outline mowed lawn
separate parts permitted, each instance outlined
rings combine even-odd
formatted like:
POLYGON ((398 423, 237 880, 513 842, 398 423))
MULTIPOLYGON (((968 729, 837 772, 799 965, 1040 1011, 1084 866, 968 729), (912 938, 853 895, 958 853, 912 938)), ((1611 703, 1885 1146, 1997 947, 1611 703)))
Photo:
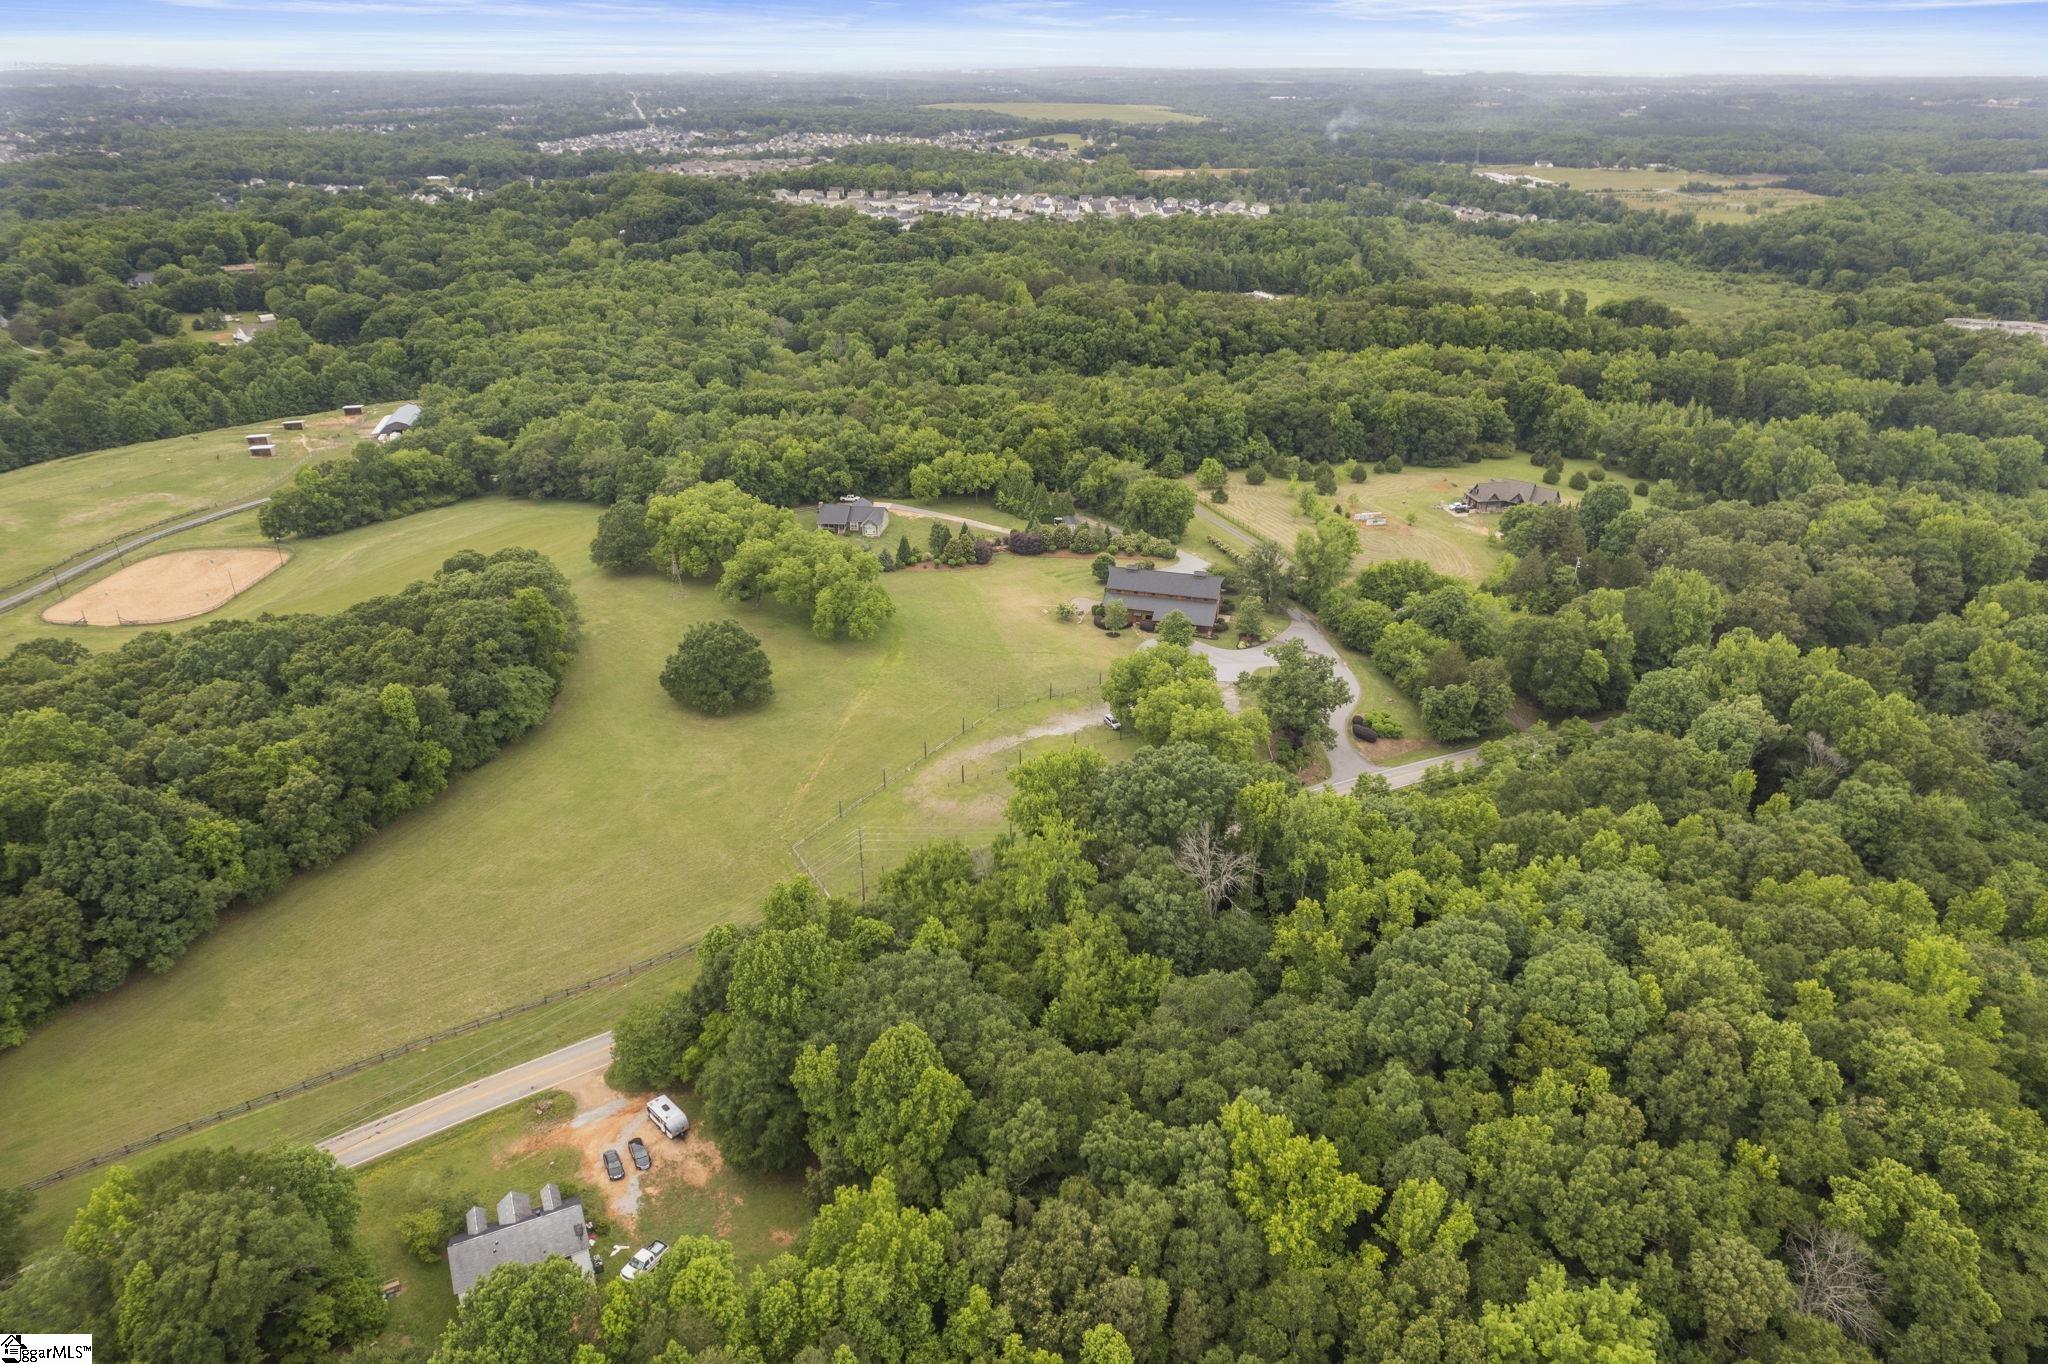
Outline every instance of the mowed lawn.
MULTIPOLYGON (((454 550, 529 545, 550 554, 573 579, 584 615, 583 644, 554 715, 541 730, 327 869, 302 876, 272 901, 233 914, 165 975, 137 977, 111 995, 72 1006, 0 1061, 0 1110, 10 1115, 0 1178, 10 1183, 395 1043, 607 971, 752 914, 769 884, 796 873, 788 843, 891 767, 990 707, 996 690, 1070 685, 1118 655, 1119 641, 1053 619, 1055 602, 1097 590, 1085 558, 1008 559, 977 569, 899 573, 886 579, 899 616, 881 638, 863 644, 819 642, 794 615, 772 605, 728 610, 707 586, 599 574, 586 555, 598 512, 590 506, 484 499, 297 546, 293 562, 213 616, 332 609, 426 576, 454 550), (776 698, 759 711, 714 721, 677 709, 657 685, 662 663, 689 624, 729 613, 762 638, 775 667, 776 698)), ((46 626, 20 611, 0 618, 0 645, 51 632, 111 644, 132 633, 46 626)))
POLYGON ((988 112, 1013 118, 1039 120, 1112 121, 1136 124, 1206 123, 1206 117, 1179 112, 1162 105, 1083 102, 1027 102, 952 102, 932 104, 924 107, 950 111, 988 112))
MULTIPOLYGON (((1340 478, 1336 494, 1315 496, 1319 508, 1342 507, 1346 514, 1376 510, 1389 518, 1384 527, 1352 522, 1360 541, 1353 568, 1393 559, 1419 559, 1444 574, 1478 583, 1500 564, 1504 552, 1495 536, 1495 518, 1475 515, 1459 517, 1442 509, 1477 481, 1502 477, 1541 481, 1543 471, 1525 456, 1443 468, 1410 467, 1391 474, 1374 473, 1362 484, 1340 478)), ((1297 500, 1310 483, 1270 478, 1258 487, 1246 484, 1241 471, 1230 474, 1227 504, 1213 505, 1203 495, 1202 509, 1291 551, 1297 536, 1312 523, 1301 514, 1297 500)), ((1566 492, 1565 501, 1576 501, 1576 495, 1566 492)))
POLYGON ((370 405, 362 417, 344 417, 338 412, 307 414, 305 431, 287 433, 276 420, 77 455, 0 474, 0 585, 70 560, 88 550, 176 517, 267 495, 305 465, 353 448, 396 403, 370 405), (245 435, 268 431, 279 452, 266 460, 247 456, 245 435))

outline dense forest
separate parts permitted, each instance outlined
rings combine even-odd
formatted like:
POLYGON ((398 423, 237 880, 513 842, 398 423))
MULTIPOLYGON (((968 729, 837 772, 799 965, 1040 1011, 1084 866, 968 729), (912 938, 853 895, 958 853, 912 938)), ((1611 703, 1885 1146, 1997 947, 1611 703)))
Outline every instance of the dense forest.
MULTIPOLYGON (((469 1364, 918 1361, 2027 1361, 2048 1346, 2048 346, 1946 317, 2048 318, 2047 168, 2039 83, 1631 83, 1311 74, 1193 83, 1138 74, 1034 81, 1015 97, 1174 102, 1208 123, 1081 127, 1084 154, 1050 161, 903 141, 745 182, 658 175, 653 151, 538 143, 641 126, 606 83, 451 81, 431 110, 394 82, 224 102, 206 82, 0 86, 28 157, 0 164, 0 467, 369 400, 417 399, 426 416, 401 439, 303 469, 260 513, 267 535, 315 538, 488 494, 592 503, 599 564, 779 599, 824 638, 873 639, 893 620, 881 556, 801 529, 792 508, 845 494, 984 498, 1022 522, 1020 553, 1075 507, 1115 526, 1057 542, 1164 556, 1226 470, 1327 488, 1417 466, 1474 474, 1525 455, 1571 500, 1502 515, 1500 568, 1467 582, 1403 559, 1355 569, 1356 531, 1309 497, 1299 537, 1220 564, 1237 599, 1294 605, 1415 702, 1430 739, 1482 743, 1483 764, 1398 790, 1306 791, 1274 758, 1331 714, 1273 686, 1233 713, 1205 656, 1170 635, 1110 668, 1103 701, 1143 746, 1114 765, 1083 749, 1022 763, 993 848, 931 844, 855 903, 794 880, 705 942, 695 983, 620 1020, 611 1078, 624 1089, 688 1087, 737 1168, 803 1177, 812 1217, 795 1246, 755 1267, 701 1236, 631 1283, 587 1284, 563 1263, 498 1270, 437 1342, 364 1344, 357 1359, 469 1364), (1163 194, 1140 169, 1251 167, 1167 184, 1270 202, 1268 218, 892 223, 772 197, 803 185, 1163 194), (1487 157, 1783 174, 1819 202, 1730 224, 1469 174, 1487 157), (1693 316, 1649 294, 1444 284, 1407 229, 1418 222, 1556 272, 1618 262, 1786 291, 1736 323, 1693 316), (241 347, 199 339, 223 313, 265 310, 278 325, 241 347), (426 201, 424 175, 457 177, 476 197, 426 201), (1526 217, 1449 224, 1446 205, 1526 217)), ((166 969, 220 914, 338 856, 540 722, 573 660, 579 616, 558 568, 511 549, 329 616, 222 622, 105 651, 30 643, 0 661, 0 1045, 139 966, 166 969)), ((348 1180, 291 1149, 195 1155, 115 1178, 0 1298, 6 1322, 94 1323, 117 1359, 314 1359, 374 1333, 348 1180), (254 1265, 238 1297, 202 1291, 229 1263, 254 1265)), ((983 94, 970 80, 638 87, 736 141, 820 129, 932 137, 991 119, 922 105, 983 94)), ((1298 653, 1275 673, 1322 688, 1298 653)))

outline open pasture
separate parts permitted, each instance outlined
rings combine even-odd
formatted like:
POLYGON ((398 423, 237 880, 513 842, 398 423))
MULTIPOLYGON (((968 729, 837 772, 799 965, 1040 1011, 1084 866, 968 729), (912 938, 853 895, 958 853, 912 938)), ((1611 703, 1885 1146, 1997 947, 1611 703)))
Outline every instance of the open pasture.
POLYGON ((28 577, 38 570, 59 565, 97 547, 178 517, 263 496, 290 479, 299 467, 346 450, 368 435, 377 420, 399 404, 371 404, 359 418, 332 412, 306 415, 304 431, 285 431, 278 419, 103 450, 32 465, 0 474, 0 585, 28 577), (247 455, 247 435, 268 432, 278 452, 268 459, 247 455))
POLYGON ((1613 300, 1642 296, 1658 299, 1697 321, 1738 325, 1804 305, 1826 307, 1820 294, 1777 279, 1725 274, 1676 262, 1637 257, 1582 261, 1546 261, 1514 254, 1499 240, 1459 231, 1446 222, 1402 223, 1397 238, 1433 281, 1492 293, 1519 288, 1541 293, 1577 289, 1592 306, 1613 300))
POLYGON ((1673 169, 1538 167, 1518 165, 1476 166, 1477 171, 1538 177, 1582 192, 1608 195, 1635 209, 1670 213, 1691 212, 1703 221, 1730 222, 1822 202, 1822 196, 1776 183, 1780 177, 1769 175, 1730 176, 1673 169))
POLYGON ((1388 524, 1375 526, 1352 522, 1360 540, 1353 568, 1392 559, 1418 559, 1444 574, 1478 583, 1499 565, 1503 553, 1495 537, 1495 517, 1455 516, 1442 509, 1475 482, 1496 477, 1540 481, 1543 472, 1525 457, 1440 468, 1410 467, 1391 474, 1373 473, 1364 484, 1341 478, 1335 495, 1314 495, 1310 483, 1272 478, 1257 486, 1248 485, 1240 471, 1230 474, 1227 503, 1217 506, 1203 499, 1202 508, 1288 550, 1311 521, 1300 511, 1299 498, 1308 489, 1321 509, 1341 506, 1347 516, 1368 510, 1386 515, 1388 524))
MULTIPOLYGON (((797 873, 789 843, 892 768, 988 709, 998 685, 1016 695, 1095 673, 1120 651, 1098 631, 1055 621, 1050 605, 1097 589, 1085 558, 998 559, 986 568, 900 573, 887 579, 898 619, 874 642, 826 643, 779 606, 726 607, 707 585, 601 574, 586 554, 598 514, 590 506, 486 498, 295 546, 296 562, 205 619, 294 610, 329 611, 427 576, 455 550, 527 545, 549 553, 570 576, 582 608, 582 645, 554 714, 542 729, 328 868, 299 877, 269 902, 233 913, 163 976, 140 975, 110 994, 72 1006, 0 1061, 0 1108, 13 1117, 0 1160, 0 1182, 12 1182, 393 1044, 646 957, 755 910, 770 884, 797 873), (690 624, 730 614, 761 638, 775 667, 776 697, 759 710, 714 720, 675 707, 657 683, 663 662, 690 624)), ((128 635, 46 625, 24 610, 0 622, 0 646, 48 633, 112 647, 128 635)))

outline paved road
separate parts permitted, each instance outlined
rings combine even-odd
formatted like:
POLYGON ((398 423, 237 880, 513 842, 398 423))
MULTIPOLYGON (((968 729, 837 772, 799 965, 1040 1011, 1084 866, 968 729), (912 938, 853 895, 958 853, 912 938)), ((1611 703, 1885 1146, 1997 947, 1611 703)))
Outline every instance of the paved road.
POLYGON ((612 1036, 608 1031, 480 1079, 318 1143, 344 1167, 358 1167, 404 1147, 525 1098, 606 1068, 611 1056, 612 1036))
POLYGON ((50 575, 0 600, 0 612, 4 612, 65 584, 138 548, 190 529, 265 505, 271 498, 264 497, 225 507, 217 508, 159 527, 95 554, 79 563, 50 575))

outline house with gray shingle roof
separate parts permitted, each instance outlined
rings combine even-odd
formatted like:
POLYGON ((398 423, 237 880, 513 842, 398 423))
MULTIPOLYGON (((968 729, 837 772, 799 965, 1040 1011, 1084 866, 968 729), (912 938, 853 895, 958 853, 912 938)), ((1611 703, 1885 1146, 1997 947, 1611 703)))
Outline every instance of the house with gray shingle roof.
POLYGON ((595 1277, 595 1264, 590 1254, 588 1228, 579 1199, 563 1197, 554 1183, 541 1187, 539 1210, 524 1191, 509 1191, 496 1207, 498 1222, 493 1226, 484 1207, 472 1207, 466 1216, 464 1231, 447 1244, 446 1253, 454 1294, 459 1301, 476 1283, 500 1265, 508 1263, 537 1264, 557 1255, 570 1260, 588 1277, 595 1277))
POLYGON ((879 537, 889 521, 887 509, 865 498, 853 497, 834 502, 818 504, 817 521, 819 528, 841 535, 852 534, 870 538, 879 537))
POLYGON ((1155 624, 1177 609, 1202 633, 1212 633, 1219 615, 1224 581, 1219 575, 1153 569, 1112 567, 1105 587, 1104 604, 1116 599, 1122 601, 1133 623, 1141 628, 1155 624))

